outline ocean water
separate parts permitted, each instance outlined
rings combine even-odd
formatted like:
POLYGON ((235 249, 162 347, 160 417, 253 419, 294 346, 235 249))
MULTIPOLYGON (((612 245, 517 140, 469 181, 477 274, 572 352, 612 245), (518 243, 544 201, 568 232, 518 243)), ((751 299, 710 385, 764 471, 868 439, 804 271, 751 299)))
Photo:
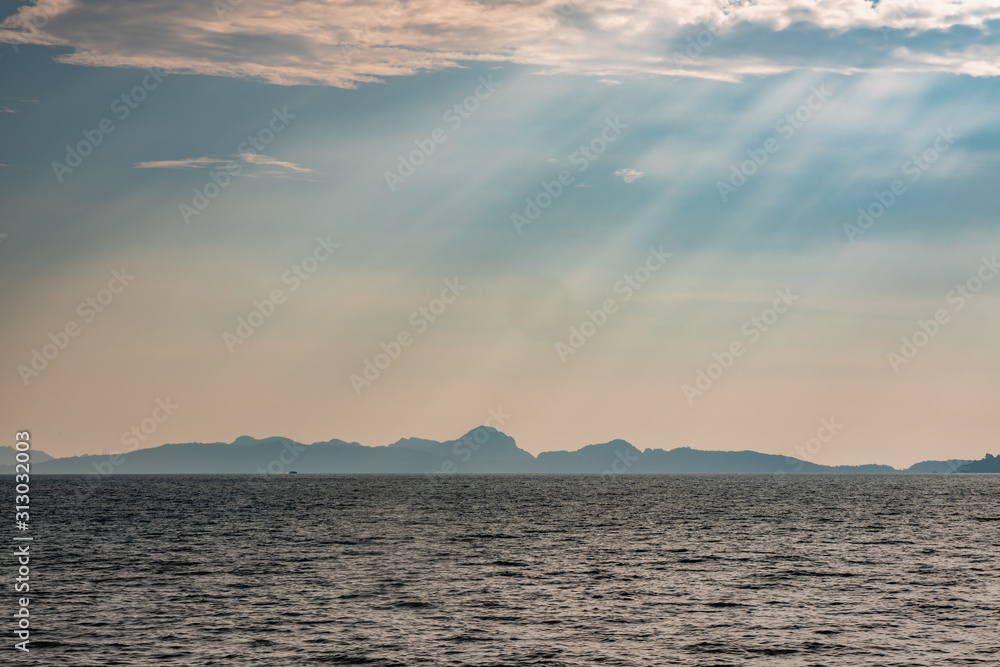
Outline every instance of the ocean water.
MULTIPOLYGON (((456 476, 435 481, 423 476, 286 476, 275 477, 194 476, 94 478, 34 477, 32 498, 31 653, 24 655, 4 646, 4 664, 65 665, 733 665, 831 666, 1000 665, 1000 475, 886 476, 565 476, 456 476)), ((13 645, 12 623, 2 633, 13 645)), ((13 497, 9 477, 2 497, 13 497)), ((11 557, 2 566, 12 580, 11 557)), ((3 603, 13 612, 12 594, 3 603)))

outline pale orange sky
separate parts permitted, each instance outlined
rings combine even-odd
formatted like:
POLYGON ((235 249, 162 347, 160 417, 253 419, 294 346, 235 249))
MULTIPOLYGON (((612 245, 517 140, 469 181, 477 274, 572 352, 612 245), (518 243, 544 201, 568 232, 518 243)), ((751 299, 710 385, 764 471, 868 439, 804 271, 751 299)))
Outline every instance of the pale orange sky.
POLYGON ((56 456, 121 450, 140 427, 141 445, 279 435, 306 442, 337 438, 380 446, 410 436, 450 440, 485 422, 493 409, 511 415, 501 428, 532 454, 624 438, 641 449, 680 447, 792 453, 832 418, 844 427, 810 459, 818 463, 908 465, 923 459, 976 458, 997 450, 1000 287, 987 263, 1000 252, 996 175, 1000 170, 998 7, 977 1, 785 3, 649 2, 393 3, 242 1, 220 15, 214 5, 94 2, 24 4, 0 22, 0 140, 0 420, 13 431, 29 429, 34 446, 56 456), (910 363, 893 368, 889 356, 923 331, 934 328, 910 363), (701 395, 693 395, 700 372, 717 375, 701 395), (981 281, 973 298, 954 297, 956 287, 981 281), (376 361, 384 366, 369 386, 358 378, 376 361), (711 365, 739 348, 729 369, 711 365), (378 357, 402 340, 397 360, 378 357), (135 274, 123 287, 114 271, 135 274))

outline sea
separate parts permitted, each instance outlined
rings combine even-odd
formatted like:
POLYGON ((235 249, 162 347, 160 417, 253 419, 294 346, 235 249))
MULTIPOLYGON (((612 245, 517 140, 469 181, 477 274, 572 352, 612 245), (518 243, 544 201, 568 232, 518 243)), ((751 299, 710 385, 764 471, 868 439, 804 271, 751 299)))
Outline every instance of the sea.
MULTIPOLYGON (((14 557, 4 556, 3 665, 292 665, 728 666, 879 666, 1000 665, 1000 475, 476 475, 440 476, 299 474, 274 476, 32 476, 31 507, 30 652, 14 651, 14 557)), ((13 498, 13 478, 3 478, 4 498, 13 498)))

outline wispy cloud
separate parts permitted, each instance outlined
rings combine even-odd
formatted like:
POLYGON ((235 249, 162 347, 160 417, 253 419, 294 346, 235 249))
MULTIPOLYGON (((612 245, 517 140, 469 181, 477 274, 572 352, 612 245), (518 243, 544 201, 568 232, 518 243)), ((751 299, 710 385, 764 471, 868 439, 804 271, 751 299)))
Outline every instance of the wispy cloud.
POLYGON ((267 165, 281 167, 290 170, 303 173, 315 173, 313 170, 303 167, 291 162, 281 161, 264 155, 251 153, 244 153, 239 155, 240 159, 249 164, 260 165, 267 165))
POLYGON ((190 168, 208 168, 225 166, 233 161, 230 159, 207 157, 197 157, 178 160, 170 160, 141 162, 134 165, 135 168, 165 168, 169 169, 190 168))
POLYGON ((624 168, 614 172, 614 175, 622 177, 625 183, 632 183, 645 175, 645 173, 632 168, 624 168))
POLYGON ((301 175, 319 173, 314 170, 304 167, 292 162, 279 160, 265 155, 252 153, 242 153, 234 156, 208 156, 188 158, 177 160, 170 160, 148 161, 136 163, 133 167, 143 169, 198 169, 221 168, 234 165, 238 165, 242 167, 271 167, 271 169, 251 171, 246 173, 247 176, 254 177, 268 176, 278 178, 291 178, 301 175))
MULTIPOLYGON (((0 96, 0 100, 19 103, 38 103, 38 100, 25 98, 4 96, 0 96)), ((10 105, 5 104, 0 107, 0 113, 19 113, 21 110, 10 105)))
POLYGON ((550 0, 475 2, 471 0, 360 3, 352 0, 289 4, 281 0, 242 0, 231 5, 221 18, 213 3, 182 0, 172 4, 98 0, 82 3, 71 0, 39 0, 0 22, 0 42, 41 44, 71 48, 59 61, 96 66, 158 66, 168 71, 255 78, 278 84, 311 84, 349 87, 387 77, 460 66, 465 61, 504 61, 541 66, 546 71, 592 75, 608 85, 634 73, 733 79, 806 68, 849 73, 864 71, 941 71, 983 76, 1000 76, 1000 4, 986 0, 953 0, 949 2, 915 2, 911 0, 758 0, 752 4, 734 0, 590 0, 578 3, 550 0))

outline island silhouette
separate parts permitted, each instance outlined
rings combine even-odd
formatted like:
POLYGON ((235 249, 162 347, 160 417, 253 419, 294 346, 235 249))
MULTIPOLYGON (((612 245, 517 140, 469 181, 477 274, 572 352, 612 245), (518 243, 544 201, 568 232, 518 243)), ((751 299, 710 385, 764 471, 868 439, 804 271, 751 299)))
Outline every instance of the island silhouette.
MULTIPOLYGON (((33 452, 32 470, 37 474, 259 474, 425 474, 437 478, 459 473, 622 474, 649 473, 860 474, 915 474, 969 472, 1000 472, 1000 459, 988 454, 980 462, 956 459, 923 461, 902 470, 881 464, 827 466, 793 457, 749 451, 707 451, 686 447, 640 450, 623 439, 588 445, 574 451, 545 451, 536 456, 518 447, 514 439, 493 427, 481 426, 454 440, 442 441, 406 437, 386 446, 368 446, 336 439, 306 444, 282 437, 255 438, 243 435, 230 443, 176 443, 125 452, 53 458, 40 451, 33 452)), ((14 449, 0 446, 0 473, 13 473, 14 449)))

